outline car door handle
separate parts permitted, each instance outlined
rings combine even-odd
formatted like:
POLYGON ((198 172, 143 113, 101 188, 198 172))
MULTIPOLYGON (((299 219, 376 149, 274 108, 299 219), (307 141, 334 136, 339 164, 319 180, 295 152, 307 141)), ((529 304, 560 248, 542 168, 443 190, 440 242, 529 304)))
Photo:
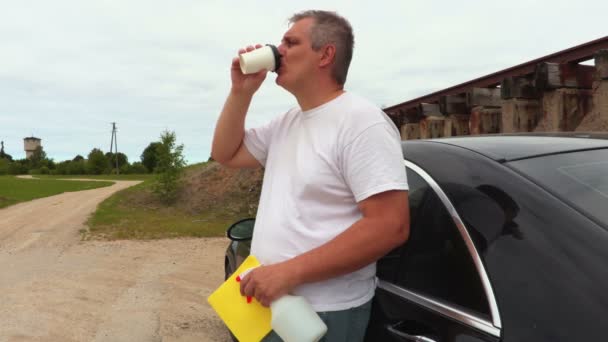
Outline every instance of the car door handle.
POLYGON ((437 342, 433 339, 425 336, 419 335, 415 335, 406 333, 394 327, 389 325, 387 328, 389 332, 401 338, 405 341, 416 342, 437 342))

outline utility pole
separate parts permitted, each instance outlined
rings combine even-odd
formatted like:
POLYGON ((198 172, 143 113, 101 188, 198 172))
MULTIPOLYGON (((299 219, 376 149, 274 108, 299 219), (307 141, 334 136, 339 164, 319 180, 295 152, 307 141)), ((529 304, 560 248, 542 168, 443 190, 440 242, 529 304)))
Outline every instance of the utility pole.
POLYGON ((116 133, 117 131, 115 122, 112 122, 112 135, 111 140, 110 153, 114 153, 116 168, 116 174, 119 174, 118 159, 117 140, 117 135, 116 133), (113 147, 115 150, 115 152, 112 152, 113 147))

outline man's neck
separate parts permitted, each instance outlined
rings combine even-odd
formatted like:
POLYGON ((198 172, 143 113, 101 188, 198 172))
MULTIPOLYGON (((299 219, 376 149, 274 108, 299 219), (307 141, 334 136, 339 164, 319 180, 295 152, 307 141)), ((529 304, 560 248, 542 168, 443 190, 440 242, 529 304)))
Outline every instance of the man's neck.
POLYGON ((300 107, 302 111, 307 111, 311 109, 315 108, 329 102, 341 95, 345 92, 341 85, 333 88, 327 89, 313 89, 307 94, 302 94, 296 95, 296 98, 300 107))

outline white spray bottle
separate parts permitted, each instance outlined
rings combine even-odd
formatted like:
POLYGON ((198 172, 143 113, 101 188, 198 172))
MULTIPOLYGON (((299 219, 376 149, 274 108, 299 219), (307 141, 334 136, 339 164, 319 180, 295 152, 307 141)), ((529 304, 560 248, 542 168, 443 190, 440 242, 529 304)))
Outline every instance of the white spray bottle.
MULTIPOLYGON (((323 321, 304 297, 291 295, 285 295, 270 303, 271 315, 271 328, 286 342, 317 342, 327 333, 327 327, 323 321)), ((253 269, 252 267, 239 275, 241 280, 253 269)))

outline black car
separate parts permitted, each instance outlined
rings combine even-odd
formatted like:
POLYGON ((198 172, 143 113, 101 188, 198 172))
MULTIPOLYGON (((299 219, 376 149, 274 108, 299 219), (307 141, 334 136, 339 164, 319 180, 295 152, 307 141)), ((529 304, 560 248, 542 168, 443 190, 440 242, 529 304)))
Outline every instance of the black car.
MULTIPOLYGON (((377 276, 379 280, 366 339, 374 341, 608 341, 608 329, 605 323, 608 316, 608 139, 570 133, 559 136, 531 135, 461 137, 403 142, 404 162, 408 174, 411 229, 409 241, 386 255, 377 263, 377 276)), ((226 254, 225 274, 230 275, 249 252, 254 219, 247 219, 233 225, 227 233, 232 240, 226 254)))

